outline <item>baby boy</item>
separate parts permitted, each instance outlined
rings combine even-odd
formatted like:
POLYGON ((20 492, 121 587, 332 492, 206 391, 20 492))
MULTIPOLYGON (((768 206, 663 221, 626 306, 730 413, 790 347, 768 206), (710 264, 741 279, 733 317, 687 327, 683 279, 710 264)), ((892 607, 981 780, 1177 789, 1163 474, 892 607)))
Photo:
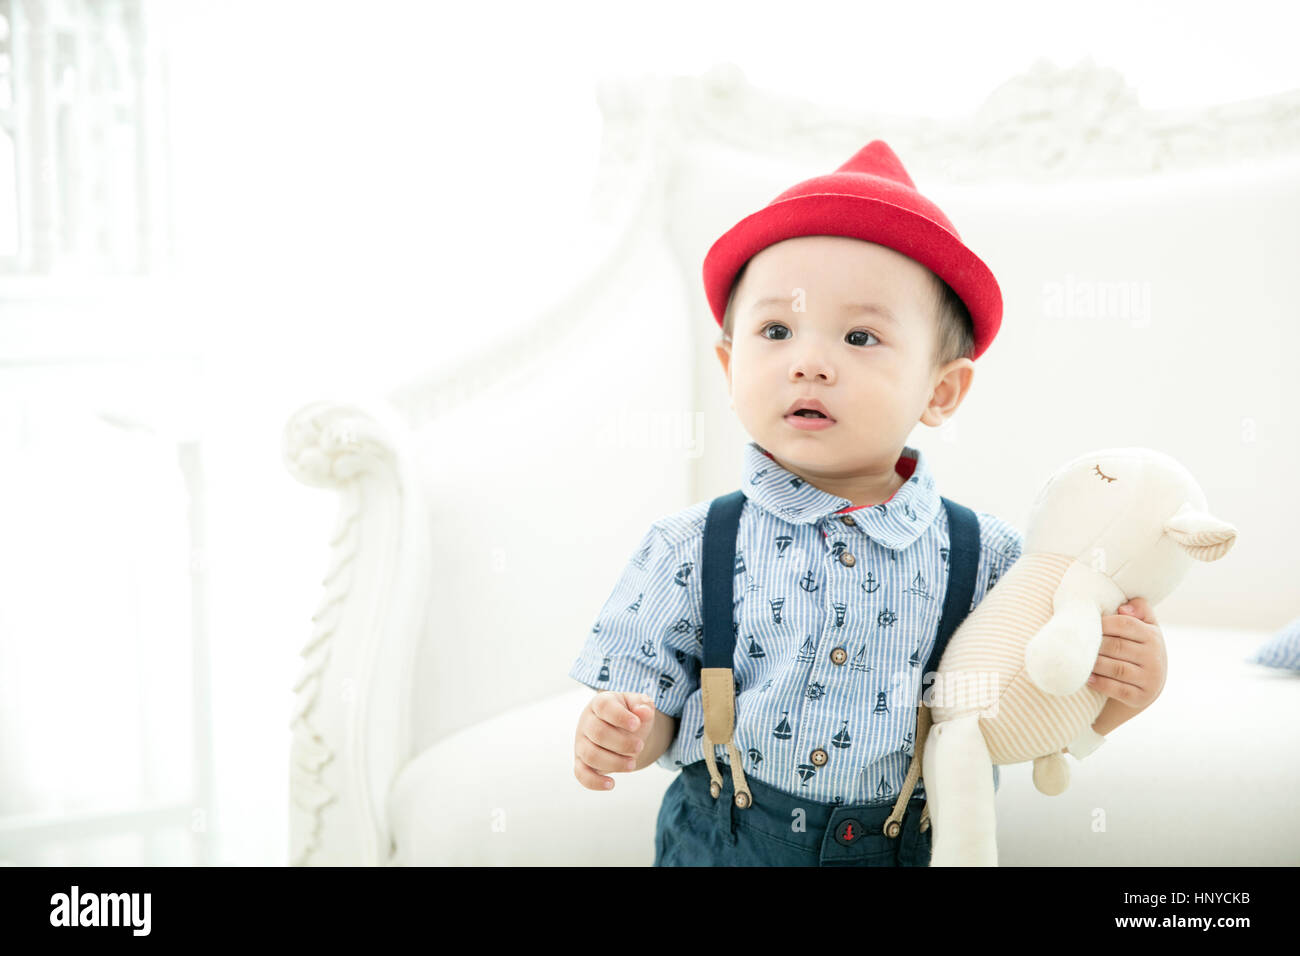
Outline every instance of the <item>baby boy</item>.
MULTIPOLYGON (((938 633, 948 634, 1020 556, 1023 538, 1013 526, 991 514, 954 507, 974 518, 953 528, 926 454, 904 442, 918 421, 937 428, 954 415, 971 387, 975 360, 986 350, 1001 324, 1001 295, 994 278, 935 205, 919 194, 895 153, 877 139, 833 173, 798 184, 734 227, 713 245, 704 263, 705 287, 723 335, 716 348, 734 408, 750 438, 740 462, 744 503, 736 530, 732 633, 707 637, 734 643, 734 731, 724 747, 704 734, 706 704, 699 679, 705 644, 701 573, 707 500, 654 522, 637 547, 569 675, 598 692, 580 716, 575 737, 574 776, 591 790, 613 788, 611 773, 638 770, 653 762, 681 772, 667 791, 657 821, 655 865, 928 865, 930 842, 916 757, 916 709, 938 633), (969 601, 945 604, 949 582, 972 581, 969 601), (961 528, 979 531, 970 548, 958 547, 961 528)), ((1091 685, 1111 698, 1092 728, 1103 735, 1151 703, 1164 685, 1164 646, 1151 609, 1138 598, 1127 611, 1103 618, 1104 637, 1091 685)))

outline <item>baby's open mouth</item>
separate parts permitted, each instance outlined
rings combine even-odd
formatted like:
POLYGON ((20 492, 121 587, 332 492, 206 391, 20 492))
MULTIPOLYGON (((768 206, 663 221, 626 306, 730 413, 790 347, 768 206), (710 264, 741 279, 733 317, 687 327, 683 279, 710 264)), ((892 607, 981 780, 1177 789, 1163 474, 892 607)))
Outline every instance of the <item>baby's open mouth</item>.
POLYGON ((817 411, 810 409, 801 409, 791 414, 803 417, 824 418, 828 417, 817 411))

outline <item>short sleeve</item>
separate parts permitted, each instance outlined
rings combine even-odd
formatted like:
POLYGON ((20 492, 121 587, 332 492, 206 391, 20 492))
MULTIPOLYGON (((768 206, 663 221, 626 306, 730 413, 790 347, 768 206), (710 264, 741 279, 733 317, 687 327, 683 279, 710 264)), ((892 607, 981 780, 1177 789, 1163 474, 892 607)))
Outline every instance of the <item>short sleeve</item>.
POLYGON ((1008 522, 984 512, 977 512, 981 533, 979 568, 971 608, 977 606, 1020 557, 1023 549, 1023 537, 1020 531, 1008 522))
POLYGON ((701 622, 693 597, 696 568, 656 525, 651 527, 633 553, 597 618, 579 656, 567 674, 595 691, 609 690, 644 693, 654 698, 657 711, 679 718, 689 696, 699 687, 701 622))
POLYGON ((1023 550, 1023 537, 1019 532, 1012 528, 1003 546, 996 554, 992 572, 993 581, 990 586, 1005 575, 1020 557, 1023 550))

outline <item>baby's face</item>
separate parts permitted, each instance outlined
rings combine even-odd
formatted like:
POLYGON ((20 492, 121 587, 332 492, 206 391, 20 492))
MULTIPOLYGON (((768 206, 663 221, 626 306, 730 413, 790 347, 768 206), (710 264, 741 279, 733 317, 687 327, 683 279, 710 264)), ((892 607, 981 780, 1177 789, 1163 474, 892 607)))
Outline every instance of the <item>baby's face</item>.
POLYGON ((937 296, 929 272, 917 262, 887 247, 855 239, 833 236, 809 236, 782 241, 763 250, 750 260, 733 302, 732 346, 719 349, 735 410, 749 435, 783 464, 802 475, 842 478, 888 468, 913 427, 925 416, 938 373, 934 363, 937 334, 937 296), (833 423, 787 416, 787 410, 801 398, 814 398, 824 405, 833 423))

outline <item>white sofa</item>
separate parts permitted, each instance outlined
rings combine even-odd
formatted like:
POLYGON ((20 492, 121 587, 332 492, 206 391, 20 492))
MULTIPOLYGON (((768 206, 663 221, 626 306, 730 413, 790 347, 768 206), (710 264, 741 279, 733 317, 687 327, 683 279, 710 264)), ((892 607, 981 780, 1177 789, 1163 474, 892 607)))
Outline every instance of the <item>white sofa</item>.
MULTIPOLYGON (((1250 663, 1246 658, 1266 636, 1257 632, 1161 625, 1170 654, 1167 687, 1152 708, 1113 732, 1099 749, 1083 761, 1070 758, 1071 782, 1065 793, 1049 798, 1033 788, 1030 763, 1002 767, 997 798, 999 862, 1003 866, 1300 865, 1300 816, 1294 810, 1300 786, 1300 740, 1293 725, 1300 712, 1300 675, 1250 663)), ((404 770, 393 787, 389 807, 398 847, 394 863, 465 865, 651 865, 654 854, 654 829, 659 800, 674 775, 656 765, 634 774, 615 774, 615 790, 603 794, 581 788, 571 771, 575 715, 592 693, 582 687, 511 711, 453 735, 419 755, 404 770), (483 753, 518 752, 514 761, 484 761, 483 753), (477 767, 473 787, 462 786, 460 768, 477 767), (534 739, 532 747, 517 749, 513 741, 534 739)))
POLYGON ((930 453, 945 495, 1020 524, 1041 479, 1083 448, 1143 444, 1171 453, 1196 473, 1215 511, 1242 531, 1231 556, 1193 572, 1158 611, 1170 650, 1170 679, 1160 700, 1080 763, 1065 794, 1049 799, 1031 788, 1028 765, 1004 768, 998 799, 1003 864, 1300 863, 1300 831, 1288 810, 1300 765, 1290 718, 1300 713, 1296 678, 1242 662, 1268 634, 1298 613, 1290 550, 1300 528, 1283 476, 1300 475, 1296 393, 1285 385, 1300 339, 1290 278, 1300 242, 1300 96, 1169 114, 1145 112, 1110 70, 1036 68, 1004 85, 965 123, 851 115, 757 91, 730 68, 695 77, 608 83, 599 93, 606 129, 589 254, 556 260, 576 283, 530 324, 439 375, 399 384, 384 397, 345 396, 304 407, 285 427, 285 464, 297 478, 340 495, 331 569, 306 647, 292 734, 291 864, 649 864, 656 809, 672 775, 657 767, 619 778, 613 793, 586 792, 571 775, 576 714, 591 694, 566 673, 637 541, 653 519, 734 488, 744 434, 729 407, 698 272, 709 243, 735 221, 801 178, 834 169, 870 139, 885 138, 1001 280, 1007 313, 960 415, 936 434, 921 426, 909 441, 930 453), (1136 291, 1128 313, 1107 311, 1102 300, 1115 289, 1136 291), (581 421, 560 411, 585 405, 581 421))

